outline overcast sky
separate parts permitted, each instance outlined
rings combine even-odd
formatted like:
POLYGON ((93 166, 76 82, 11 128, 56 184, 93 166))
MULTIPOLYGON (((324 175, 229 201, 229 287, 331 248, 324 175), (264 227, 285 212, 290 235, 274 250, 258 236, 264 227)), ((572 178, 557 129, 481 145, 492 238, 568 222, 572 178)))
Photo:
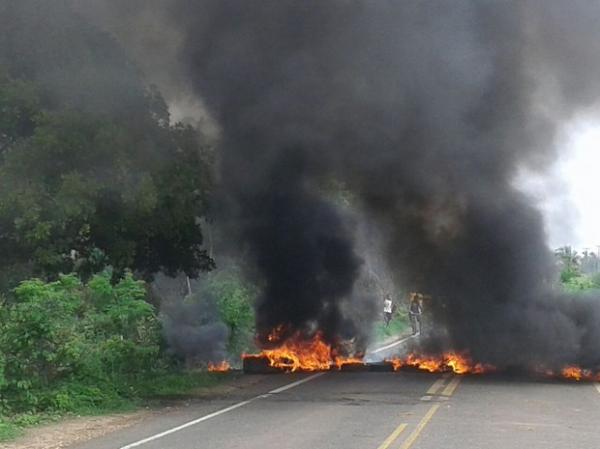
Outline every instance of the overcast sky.
POLYGON ((549 247, 555 248, 560 246, 571 245, 580 250, 587 248, 595 250, 600 243, 600 208, 598 204, 600 197, 600 122, 581 121, 567 127, 560 143, 561 157, 546 176, 534 176, 529 173, 521 175, 517 182, 528 194, 532 195, 544 214, 549 247))

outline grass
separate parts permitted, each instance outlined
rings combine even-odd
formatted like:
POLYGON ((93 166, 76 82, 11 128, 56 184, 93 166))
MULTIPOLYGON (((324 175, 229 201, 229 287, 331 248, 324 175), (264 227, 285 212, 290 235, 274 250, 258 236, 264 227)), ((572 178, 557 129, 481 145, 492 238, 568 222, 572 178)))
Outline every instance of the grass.
POLYGON ((44 424, 57 421, 60 419, 61 415, 57 413, 22 413, 9 416, 0 416, 0 442, 4 442, 13 440, 23 435, 25 429, 44 424))
POLYGON ((140 397, 147 399, 152 399, 184 397, 188 396, 196 390, 202 388, 209 388, 217 385, 230 378, 235 374, 227 373, 189 372, 184 372, 180 373, 168 373, 143 382, 138 385, 140 397))
POLYGON ((406 334, 410 327, 409 321, 406 315, 395 314, 393 318, 387 327, 383 321, 378 321, 374 327, 374 334, 375 342, 382 342, 389 339, 393 337, 400 336, 406 334))
POLYGON ((4 442, 7 441, 12 440, 20 436, 23 432, 22 428, 6 418, 0 417, 0 442, 4 442))
POLYGON ((9 416, 0 416, 0 442, 10 441, 23 435, 25 429, 75 416, 99 416, 116 413, 121 413, 133 411, 152 402, 190 397, 196 390, 217 386, 236 375, 229 373, 183 372, 167 372, 150 377, 132 384, 115 386, 110 385, 90 387, 74 383, 61 386, 65 399, 68 403, 62 404, 68 407, 68 411, 55 411, 39 413, 22 413, 9 416))

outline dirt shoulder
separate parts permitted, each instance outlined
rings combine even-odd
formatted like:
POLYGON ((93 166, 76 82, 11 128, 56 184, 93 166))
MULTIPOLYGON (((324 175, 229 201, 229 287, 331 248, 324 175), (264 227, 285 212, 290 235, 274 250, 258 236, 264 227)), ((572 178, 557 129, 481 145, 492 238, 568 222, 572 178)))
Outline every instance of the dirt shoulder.
POLYGON ((266 379, 262 376, 245 376, 240 373, 231 373, 220 383, 207 387, 198 387, 187 394, 170 397, 164 397, 153 399, 147 407, 133 412, 96 416, 69 417, 56 422, 26 429, 24 435, 13 441, 0 444, 3 449, 65 449, 84 442, 139 424, 144 421, 186 408, 192 403, 211 399, 217 397, 224 397, 237 394, 242 391, 256 387, 260 388, 260 384, 266 379))
POLYGON ((62 420, 58 422, 31 428, 26 430, 23 436, 12 442, 2 444, 2 449, 63 449, 78 443, 102 436, 138 423, 157 411, 143 410, 130 413, 118 414, 95 417, 78 417, 62 420))

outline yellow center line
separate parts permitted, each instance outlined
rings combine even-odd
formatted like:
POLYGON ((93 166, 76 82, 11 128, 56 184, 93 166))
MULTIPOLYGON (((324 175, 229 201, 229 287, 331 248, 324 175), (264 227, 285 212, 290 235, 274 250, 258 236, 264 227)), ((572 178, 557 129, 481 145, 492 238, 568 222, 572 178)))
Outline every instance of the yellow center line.
POLYGON ((460 377, 454 377, 450 383, 445 388, 442 393, 443 396, 448 396, 448 397, 452 395, 460 382, 462 378, 460 377))
POLYGON ((434 395, 443 387, 447 377, 443 377, 439 379, 438 379, 429 389, 426 394, 429 395, 434 395))
POLYGON ((436 404, 431 407, 427 413, 419 423, 415 429, 403 443, 399 449, 408 449, 412 446, 419 436, 422 431, 431 419, 436 412, 440 406, 440 404, 436 404))
POLYGON ((402 423, 394 430, 378 448, 379 449, 387 449, 398 437, 405 429, 408 425, 404 423, 402 423))

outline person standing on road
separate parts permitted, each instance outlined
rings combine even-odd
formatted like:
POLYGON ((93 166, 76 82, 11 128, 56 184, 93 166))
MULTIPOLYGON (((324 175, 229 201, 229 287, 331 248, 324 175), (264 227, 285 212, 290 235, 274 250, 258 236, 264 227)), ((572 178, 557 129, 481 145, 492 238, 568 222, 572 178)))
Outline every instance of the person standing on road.
POLYGON ((412 330, 412 335, 417 335, 421 333, 421 327, 422 323, 421 319, 422 315, 422 307, 418 293, 412 293, 409 308, 409 314, 412 330))
POLYGON ((384 301, 384 320, 386 327, 388 326, 391 320, 393 312, 393 304, 390 296, 389 294, 385 296, 384 301))

